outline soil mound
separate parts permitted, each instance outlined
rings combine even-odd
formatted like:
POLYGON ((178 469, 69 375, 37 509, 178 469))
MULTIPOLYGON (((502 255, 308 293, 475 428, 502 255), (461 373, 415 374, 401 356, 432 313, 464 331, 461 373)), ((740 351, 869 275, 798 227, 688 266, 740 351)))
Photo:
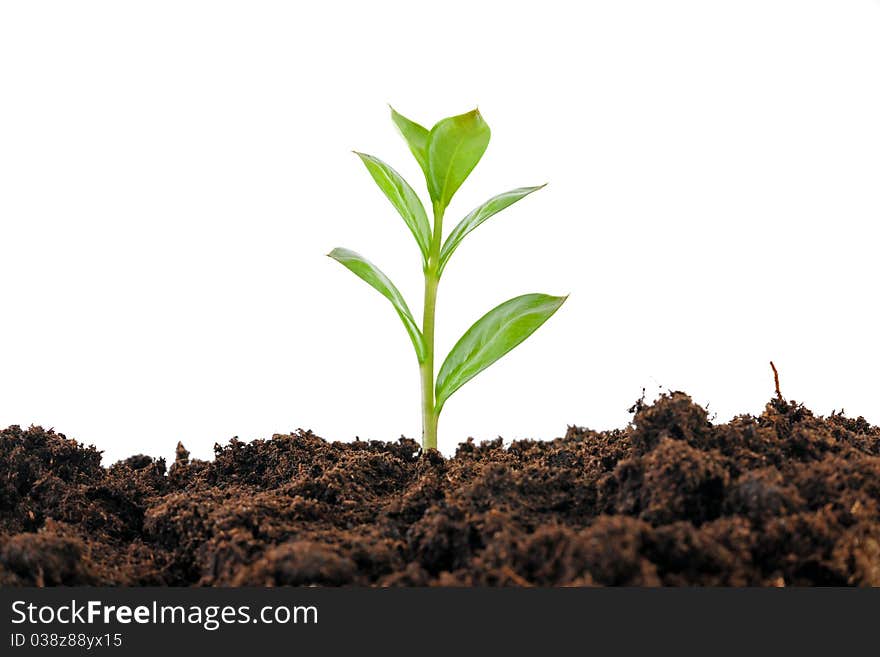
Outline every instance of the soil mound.
POLYGON ((637 404, 629 428, 601 433, 571 426, 564 438, 548 441, 463 443, 450 460, 433 451, 423 454, 415 441, 329 443, 309 432, 217 446, 213 462, 192 460, 181 444, 170 468, 161 460, 138 455, 103 469, 99 452, 51 431, 13 426, 0 432, 0 585, 395 585, 880 585, 880 430, 861 418, 817 417, 798 403, 772 400, 760 417, 741 416, 725 424, 712 424, 706 412, 683 393, 670 393, 651 405, 637 404))

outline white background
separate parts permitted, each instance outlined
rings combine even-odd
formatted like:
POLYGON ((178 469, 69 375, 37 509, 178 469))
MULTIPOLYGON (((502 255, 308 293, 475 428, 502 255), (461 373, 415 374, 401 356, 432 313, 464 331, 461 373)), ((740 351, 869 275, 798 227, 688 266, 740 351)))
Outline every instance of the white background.
POLYGON ((441 448, 448 453, 464 438, 556 437, 571 423, 600 428, 624 427, 640 390, 684 389, 724 420, 743 412, 759 413, 772 393, 769 359, 781 368, 783 393, 824 414, 840 408, 880 423, 877 262, 880 209, 880 5, 872 0, 493 2, 40 2, 0 3, 0 424, 43 424, 104 450, 109 461, 139 452, 170 457, 179 439, 199 458, 235 434, 246 440, 304 427, 330 439, 419 437, 418 370, 407 336, 388 303, 324 254, 336 245, 356 249, 384 268, 416 309, 421 304, 420 259, 409 232, 350 151, 354 147, 385 159, 424 191, 419 169, 389 120, 386 102, 423 124, 479 106, 494 133, 487 155, 452 203, 447 225, 490 196, 514 187, 549 182, 549 186, 484 224, 454 255, 440 289, 438 348, 443 355, 475 318, 504 299, 526 292, 571 293, 567 305, 526 343, 453 396, 441 419, 441 448))

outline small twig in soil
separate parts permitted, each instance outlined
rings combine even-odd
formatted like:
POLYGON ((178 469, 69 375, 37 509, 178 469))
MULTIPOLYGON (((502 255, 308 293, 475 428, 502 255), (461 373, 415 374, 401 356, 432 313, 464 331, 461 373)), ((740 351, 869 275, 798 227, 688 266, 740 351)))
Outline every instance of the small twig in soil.
POLYGON ((777 369, 772 361, 770 361, 770 365, 773 372, 775 387, 775 393, 778 400, 781 401, 783 400, 780 389, 779 376, 777 369))
POLYGON ((533 586, 525 579, 519 575, 509 566, 503 566, 501 569, 502 573, 506 575, 516 586, 527 587, 533 586))

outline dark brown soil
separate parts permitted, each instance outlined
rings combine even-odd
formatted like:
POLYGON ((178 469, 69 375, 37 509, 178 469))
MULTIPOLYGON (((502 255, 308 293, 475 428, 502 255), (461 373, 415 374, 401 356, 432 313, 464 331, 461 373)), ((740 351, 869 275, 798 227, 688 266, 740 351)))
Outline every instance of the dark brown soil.
POLYGON ((163 461, 139 455, 103 469, 99 452, 51 431, 13 427, 0 432, 0 585, 456 585, 880 585, 880 428, 835 414, 822 419, 796 403, 772 400, 760 417, 743 416, 716 426, 687 395, 673 392, 651 405, 637 404, 632 425, 623 431, 597 432, 571 427, 565 438, 544 442, 462 444, 450 460, 432 452, 423 455, 415 441, 328 443, 309 432, 217 447, 214 462, 191 460, 182 445, 169 471, 163 461))

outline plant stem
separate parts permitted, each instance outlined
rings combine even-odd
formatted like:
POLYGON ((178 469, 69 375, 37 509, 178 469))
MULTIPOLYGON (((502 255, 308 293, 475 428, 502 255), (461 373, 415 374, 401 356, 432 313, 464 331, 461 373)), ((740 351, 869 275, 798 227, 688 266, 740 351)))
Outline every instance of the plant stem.
POLYGON ((433 206, 434 216, 434 225, 428 260, 425 271, 424 306, 422 333, 425 346, 425 358, 420 367, 422 394, 422 411, 423 429, 422 444, 424 449, 437 448, 437 430, 439 415, 435 406, 434 371, 434 335, 436 300, 439 281, 439 258, 442 240, 442 226, 444 210, 441 204, 435 202, 433 206))

